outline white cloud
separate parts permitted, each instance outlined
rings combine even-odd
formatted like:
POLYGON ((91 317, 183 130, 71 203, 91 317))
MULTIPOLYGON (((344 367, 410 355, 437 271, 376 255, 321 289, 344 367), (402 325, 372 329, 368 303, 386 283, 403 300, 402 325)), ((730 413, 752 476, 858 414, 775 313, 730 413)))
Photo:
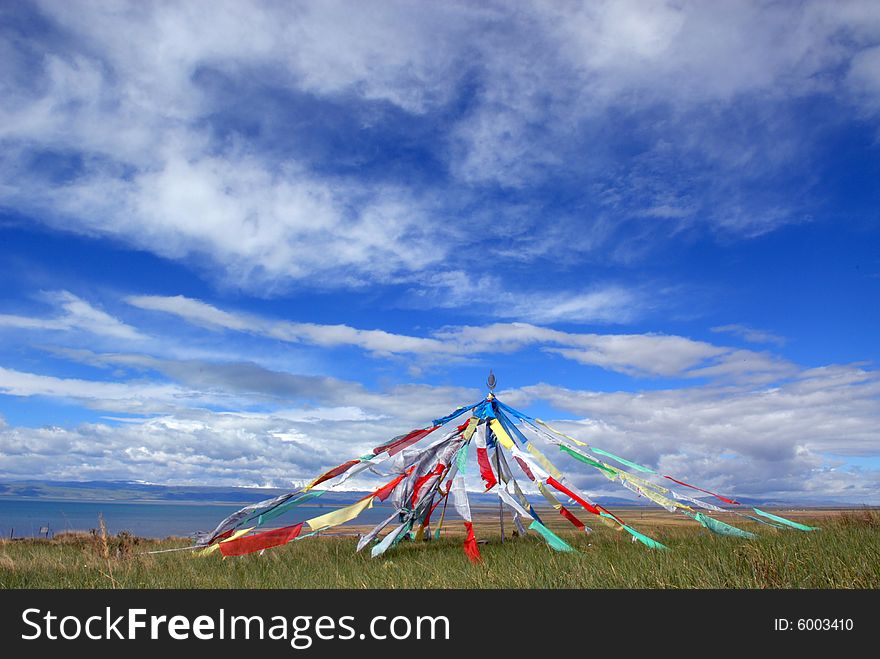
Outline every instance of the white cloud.
POLYGON ((8 314, 0 314, 0 327, 34 330, 71 331, 83 331, 103 337, 128 341, 139 341, 145 338, 139 331, 75 295, 67 291, 56 291, 42 295, 46 301, 59 308, 62 313, 56 317, 46 318, 8 314))
MULTIPOLYGON (((97 381, 72 378, 62 378, 19 371, 0 367, 0 394, 19 397, 41 396, 59 399, 77 401, 90 407, 130 413, 151 413, 176 407, 177 402, 184 403, 188 397, 193 403, 198 398, 179 386, 171 384, 151 383, 128 383, 97 381)), ((208 399, 204 397, 198 397, 199 402, 207 403, 208 399)))
POLYGON ((187 321, 210 328, 246 332, 288 342, 302 342, 323 347, 356 346, 370 352, 379 354, 402 353, 447 353, 449 349, 437 340, 389 333, 383 330, 363 330, 344 325, 322 325, 311 323, 300 323, 272 320, 253 315, 223 311, 209 304, 182 296, 167 297, 161 296, 129 296, 126 301, 136 307, 173 314, 187 321))
POLYGON ((259 420, 206 413, 189 417, 160 417, 120 426, 104 424, 85 424, 74 429, 51 428, 8 428, 0 430, 0 453, 6 456, 3 478, 31 478, 36 474, 66 480, 115 479, 141 480, 147 474, 152 482, 238 485, 257 482, 280 486, 289 485, 292 480, 306 478, 318 470, 327 456, 326 443, 318 444, 304 436, 302 441, 284 441, 275 434, 284 431, 293 432, 289 425, 264 418, 259 420))
MULTIPOLYGON (((476 108, 470 120, 459 125, 459 175, 476 180, 496 180, 517 187, 562 156, 573 132, 586 125, 601 129, 607 112, 664 108, 659 131, 649 133, 652 144, 643 155, 657 166, 673 144, 679 168, 687 157, 725 167, 725 173, 740 181, 748 167, 771 173, 794 155, 783 142, 770 115, 761 121, 776 139, 758 141, 753 131, 742 142, 731 129, 719 141, 717 134, 724 110, 742 99, 755 98, 766 108, 815 93, 839 93, 842 99, 859 105, 863 100, 847 93, 838 79, 840 69, 853 68, 852 78, 861 80, 860 58, 880 39, 880 12, 868 2, 827 3, 817 2, 770 6, 754 1, 721 5, 696 2, 634 2, 534 3, 524 11, 529 29, 513 29, 488 43, 483 60, 492 81, 484 103, 476 108)), ((735 203, 713 218, 733 231, 749 230, 747 218, 734 220, 735 203)), ((636 174, 620 187, 631 196, 640 194, 649 174, 634 168, 636 174)), ((581 156, 600 167, 607 163, 587 152, 581 156)), ((770 216, 766 221, 769 227, 789 219, 770 216)), ((658 204, 646 203, 641 213, 658 204)))
MULTIPOLYGON (((657 292, 608 284, 548 293, 499 289, 506 262, 571 269, 586 259, 632 263, 657 244, 706 224, 729 236, 756 236, 804 216, 811 146, 790 108, 807 98, 833 104, 833 116, 876 122, 880 93, 876 71, 880 13, 872 1, 783 3, 615 2, 585 3, 382 3, 75 3, 42 2, 47 37, 0 38, 0 204, 60 231, 106 238, 199 268, 215 282, 270 296, 294 284, 322 288, 380 283, 424 284, 441 306, 458 306, 467 294, 494 293, 486 312, 496 319, 522 321, 441 328, 418 336, 340 325, 293 322, 220 309, 189 297, 135 296, 128 300, 138 308, 169 313, 197 326, 322 348, 353 346, 374 355, 410 355, 437 360, 539 349, 575 362, 636 376, 709 379, 711 387, 632 393, 571 392, 541 385, 510 393, 512 401, 540 399, 589 418, 569 427, 589 430, 608 445, 688 476, 747 492, 842 491, 854 481, 860 493, 876 490, 876 473, 839 470, 821 454, 876 455, 876 373, 852 365, 804 371, 773 354, 667 335, 562 332, 542 323, 628 323, 649 311, 657 292), (429 180, 367 167, 373 145, 348 149, 366 134, 417 151, 435 168, 429 180), (762 195, 758 183, 793 172, 798 194, 762 195), (296 132, 292 124, 336 111, 342 119, 296 132), (468 273, 433 274, 455 258, 468 273), (288 108, 301 98, 315 104, 308 110, 288 108), (312 128, 325 151, 309 148, 312 128)), ((67 351, 66 357, 122 370, 115 383, 0 369, 0 392, 7 396, 54 398, 109 412, 162 415, 118 426, 92 423, 71 429, 26 429, 0 422, 0 450, 12 475, 51 474, 60 478, 133 477, 180 482, 263 482, 304 476, 375 444, 376 439, 479 396, 468 388, 403 386, 371 391, 357 383, 282 372, 240 359, 172 359, 152 341, 147 347, 166 358, 129 352, 140 331, 69 292, 47 297, 59 311, 48 317, 4 314, 0 324, 7 329, 89 334, 113 345, 113 355, 67 351), (231 416, 204 408, 251 410, 231 416)), ((736 324, 719 328, 753 342, 780 343, 769 333, 736 324)))
MULTIPOLYGON (((8 80, 0 104, 0 194, 4 204, 61 230, 106 237, 199 267, 216 281, 269 295, 298 281, 320 287, 409 280, 446 256, 457 238, 480 236, 490 253, 528 258, 551 254, 560 262, 585 256, 632 260, 658 240, 703 222, 736 236, 756 236, 806 214, 788 198, 743 194, 740 183, 787 171, 809 153, 800 135, 793 135, 780 105, 818 92, 870 113, 879 99, 870 64, 880 35, 880 14, 871 2, 808 2, 795 5, 614 2, 522 4, 514 11, 502 4, 393 2, 378 7, 342 2, 291 4, 242 3, 39 3, 40 10, 64 38, 3 41, 3 72, 8 80), (251 123, 263 129, 269 119, 257 101, 262 90, 305 96, 353 110, 345 125, 373 126, 392 105, 409 118, 431 126, 431 144, 423 144, 452 179, 416 184, 403 178, 369 182, 333 171, 338 153, 316 162, 300 139, 278 148, 224 125, 217 110, 248 94, 251 123), (499 201, 492 218, 461 212, 477 183, 530 188, 562 176, 581 195, 571 208, 549 212, 542 200, 499 201), (635 114, 637 152, 623 163, 611 155, 621 107, 635 114), (32 158, 48 153, 78 159, 75 177, 48 181, 32 158), (759 135, 731 124, 741 99, 756 100, 752 125, 760 127, 759 135), (464 110, 447 117, 465 88, 473 90, 464 110), (213 75, 231 89, 220 98, 205 80, 213 75), (701 204, 682 181, 691 181, 706 193, 701 204), (674 180, 657 173, 694 164, 674 180), (520 224, 512 236, 511 217, 520 224)), ((548 303, 545 313, 567 317, 595 312, 595 300, 574 296, 548 303)))
POLYGON ((846 469, 840 456, 879 456, 880 448, 875 430, 880 419, 880 380, 877 373, 854 366, 835 366, 801 372, 793 381, 770 388, 747 386, 717 388, 711 387, 615 393, 571 390, 540 384, 500 394, 508 403, 523 405, 538 399, 581 418, 573 421, 558 420, 552 424, 582 440, 618 454, 661 469, 665 473, 740 496, 837 497, 853 502, 876 502, 880 470, 846 469))
MULTIPOLYGON (((499 394, 503 400, 520 407, 541 401, 579 418, 553 423, 579 438, 683 478, 740 496, 835 498, 851 502, 875 500, 878 470, 845 466, 853 456, 877 456, 880 384, 877 372, 860 365, 834 365, 803 370, 768 354, 722 347, 677 336, 574 334, 523 323, 501 323, 487 326, 449 328, 431 335, 431 348, 475 354, 510 352, 536 345, 582 363, 631 374, 676 377, 706 377, 715 384, 664 390, 620 392, 576 391, 539 383, 499 394)), ((470 388, 399 385, 372 390, 357 382, 271 370, 255 363, 161 358, 143 354, 56 349, 55 355, 96 367, 114 369, 114 381, 65 378, 0 367, 0 395, 71 401, 88 409, 146 417, 67 428, 27 428, 0 423, 0 453, 5 457, 1 478, 20 478, 37 474, 55 478, 142 478, 145 473, 156 482, 271 483, 280 485, 304 478, 482 396, 480 391, 470 388)), ((130 300, 144 308, 172 312, 204 326, 311 341, 321 329, 221 310, 196 299, 151 297, 130 300)), ((371 348, 396 344, 417 352, 421 346, 390 334, 363 337, 355 328, 344 328, 332 340, 371 348)), ((594 493, 620 494, 577 466, 558 460, 580 483, 594 493)))
MULTIPOLYGON (((345 37, 345 50, 329 46, 338 38, 313 38, 341 19, 351 22, 360 11, 347 5, 310 7, 281 16, 271 8, 228 3, 225 8, 119 5, 111 10, 100 4, 80 6, 77 11, 48 2, 42 9, 88 45, 71 54, 55 48, 37 63, 44 78, 34 89, 13 88, 2 110, 2 133, 9 145, 3 165, 4 201, 62 230, 116 238, 168 258, 208 262, 221 282, 263 291, 319 273, 326 273, 327 286, 353 285, 365 279, 387 281, 442 259, 443 227, 428 220, 426 204, 414 193, 394 184, 366 184, 344 177, 323 178, 307 170, 294 153, 278 162, 241 143, 217 147, 204 127, 205 115, 214 112, 195 80, 199 71, 208 67, 247 77, 251 67, 280 74, 280 90, 300 87, 325 95, 356 87, 369 98, 391 98, 413 109, 419 100, 393 87, 395 79, 413 75, 406 40, 387 36, 400 28, 399 18, 379 22, 369 10, 345 37), (49 185, 27 169, 32 150, 84 153, 83 170, 74 180, 49 185), (399 71, 364 88, 359 72, 380 77, 388 66, 399 71), (375 49, 387 51, 390 43, 399 44, 399 65, 392 64, 375 49), (255 31, 241 34, 242 25, 255 31)), ((433 58, 424 51, 427 69, 417 80, 435 80, 433 58)))
POLYGON ((752 343, 766 343, 775 344, 781 346, 786 343, 785 338, 767 331, 757 329, 741 324, 729 324, 727 325, 712 327, 710 331, 718 333, 727 333, 739 336, 745 340, 752 343))
MULTIPOLYGON (((793 381, 770 389, 747 386, 611 393, 573 390, 541 384, 499 393, 503 401, 522 407, 541 400, 578 418, 574 420, 550 420, 553 425, 587 442, 660 469, 668 474, 735 496, 876 503, 880 470, 846 468, 839 456, 877 456, 880 449, 875 431, 880 418, 878 374, 855 366, 833 366, 803 372, 793 381)), ((0 453, 5 457, 0 478, 31 478, 36 474, 58 479, 148 479, 153 482, 213 484, 269 483, 280 486, 307 479, 323 469, 360 454, 395 435, 479 398, 479 391, 421 386, 398 387, 375 393, 340 383, 334 404, 312 408, 279 407, 275 411, 234 413, 182 408, 145 419, 130 419, 124 424, 89 423, 73 428, 29 428, 0 425, 0 453)), ((623 495, 589 470, 546 447, 547 453, 568 475, 593 494, 623 495)), ((45 380, 18 385, 35 391, 66 394, 69 387, 106 399, 113 394, 124 400, 126 393, 81 382, 54 383, 45 380)), ((223 385, 213 382, 214 389, 232 385, 234 374, 223 385)))
POLYGON ((880 45, 875 47, 863 50, 854 57, 847 75, 846 81, 853 94, 860 98, 869 111, 876 112, 880 107, 880 56, 880 45))
POLYGON ((603 334, 566 332, 520 322, 498 323, 482 326, 456 326, 435 331, 428 337, 409 336, 378 330, 365 330, 343 325, 324 325, 274 320, 250 314, 224 311, 204 302, 181 296, 131 296, 125 299, 136 307, 172 314, 188 322, 211 328, 243 332, 294 343, 303 343, 323 347, 355 346, 377 355, 414 355, 450 358, 513 352, 535 346, 574 361, 632 375, 726 378, 771 379, 793 373, 796 368, 784 360, 769 354, 719 346, 679 336, 656 334, 603 334))
MULTIPOLYGON (((275 166, 244 154, 227 153, 220 159, 199 153, 205 145, 183 148, 184 137, 168 136, 173 145, 154 145, 155 163, 121 179, 117 167, 96 164, 74 181, 38 192, 45 182, 31 180, 17 163, 7 167, 7 174, 19 177, 7 186, 7 202, 39 215, 57 229, 115 238, 170 259, 197 263, 202 259, 222 266, 221 283, 240 286, 266 294, 282 283, 322 275, 327 287, 352 286, 367 281, 389 282, 444 258, 442 228, 431 224, 421 201, 401 188, 385 185, 368 187, 350 180, 332 183, 317 179, 293 161, 275 166)), ((321 288, 316 278, 311 285, 321 288)))
POLYGON ((111 381, 51 376, 0 367, 0 395, 20 397, 41 397, 71 401, 90 409, 135 415, 200 413, 210 408, 238 414, 270 408, 282 418, 302 421, 338 418, 391 418, 408 423, 419 423, 430 417, 441 415, 460 405, 462 400, 477 400, 480 391, 461 387, 417 385, 396 385, 377 392, 368 389, 358 382, 323 376, 310 376, 271 370, 250 362, 220 363, 197 360, 160 359, 142 355, 120 354, 98 354, 81 350, 59 353, 69 359, 94 366, 125 367, 141 377, 125 379, 121 376, 111 381), (300 403, 302 408, 289 408, 290 403, 300 403))
POLYGON ((420 308, 466 308, 478 305, 482 315, 541 323, 554 323, 561 322, 581 324, 600 323, 618 324, 629 323, 640 318, 656 305, 662 295, 655 291, 652 295, 636 288, 615 284, 585 286, 579 290, 512 290, 506 286, 502 278, 491 275, 473 276, 467 272, 452 270, 429 275, 411 292, 407 302, 420 308))

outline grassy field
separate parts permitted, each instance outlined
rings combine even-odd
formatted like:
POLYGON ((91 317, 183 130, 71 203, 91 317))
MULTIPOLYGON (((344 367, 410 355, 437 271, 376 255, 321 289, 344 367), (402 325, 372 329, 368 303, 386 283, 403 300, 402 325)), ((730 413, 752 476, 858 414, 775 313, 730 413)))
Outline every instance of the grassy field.
POLYGON ((820 532, 779 531, 760 526, 760 536, 756 541, 714 536, 694 524, 681 524, 681 518, 658 513, 629 513, 631 523, 671 547, 671 552, 654 551, 630 542, 627 536, 598 525, 593 534, 583 535, 552 527, 576 549, 577 553, 554 553, 538 537, 513 538, 501 545, 497 520, 478 519, 478 537, 489 541, 480 545, 484 563, 471 566, 461 549, 462 536, 450 535, 431 543, 402 543, 383 558, 372 560, 367 553, 355 554, 355 537, 314 537, 257 555, 226 559, 217 556, 197 557, 186 551, 149 555, 146 551, 186 546, 186 539, 145 540, 122 535, 102 539, 100 535, 71 534, 51 540, 21 540, 0 542, 0 588, 553 588, 880 588, 880 514, 875 511, 807 511, 790 517, 822 527, 820 532))

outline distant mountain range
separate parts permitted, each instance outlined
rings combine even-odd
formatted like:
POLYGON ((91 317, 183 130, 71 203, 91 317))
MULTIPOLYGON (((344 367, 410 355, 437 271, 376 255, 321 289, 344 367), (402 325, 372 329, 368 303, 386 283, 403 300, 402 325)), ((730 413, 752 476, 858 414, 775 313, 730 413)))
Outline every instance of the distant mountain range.
MULTIPOLYGON (((267 488, 197 486, 170 486, 127 481, 44 481, 29 480, 0 483, 0 499, 6 498, 56 500, 179 503, 227 503, 244 505, 279 495, 290 490, 267 488)), ((745 505, 773 507, 825 507, 858 506, 863 504, 814 499, 804 500, 770 500, 739 497, 739 501, 745 505)), ((654 505, 642 499, 596 496, 595 501, 609 507, 648 507, 654 505)), ((335 502, 342 505, 354 502, 366 493, 358 491, 331 491, 321 496, 324 503, 335 502)), ((493 493, 470 493, 472 504, 480 506, 497 505, 498 499, 493 493)), ((537 495, 533 500, 544 506, 544 499, 537 495)))

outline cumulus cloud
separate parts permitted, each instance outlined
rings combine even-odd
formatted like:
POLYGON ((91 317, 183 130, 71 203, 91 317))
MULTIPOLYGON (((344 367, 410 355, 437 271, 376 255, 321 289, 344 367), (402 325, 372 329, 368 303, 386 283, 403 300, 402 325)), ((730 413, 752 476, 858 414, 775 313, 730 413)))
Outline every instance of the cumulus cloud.
MULTIPOLYGON (((875 456, 880 382, 876 373, 856 366, 836 366, 804 371, 795 380, 771 389, 747 386, 613 393, 567 389, 541 384, 499 393, 504 401, 522 407, 541 401, 575 418, 551 420, 553 425, 587 442, 655 467, 666 473, 735 495, 785 499, 818 498, 856 503, 876 503, 880 469, 844 467, 842 456, 875 456)), ((278 406, 271 411, 223 412, 193 406, 119 424, 90 423, 71 428, 0 427, 0 453, 6 456, 0 478, 26 478, 38 473, 55 479, 140 478, 148 472, 153 480, 177 483, 241 484, 258 482, 280 486, 307 479, 325 468, 365 452, 382 441, 479 397, 476 390, 406 385, 372 393, 340 381, 335 397, 328 391, 325 406, 293 408, 278 406)), ((592 494, 622 495, 603 479, 546 447, 553 460, 592 494)), ((212 389, 228 387, 232 395, 241 396, 231 377, 223 382, 210 378, 212 389)), ((95 395, 107 400, 106 392, 94 391, 95 395)), ((65 393, 56 383, 53 394, 65 393)), ((91 391, 78 382, 78 390, 91 391)))
MULTIPOLYGON (((286 320, 226 309, 190 297, 141 295, 126 300, 137 309, 170 315, 200 328, 322 349, 353 348, 377 357, 414 356, 416 364, 532 350, 625 375, 710 383, 658 391, 600 392, 535 385, 506 393, 512 404, 542 402, 578 418, 558 423, 583 438, 682 476, 743 494, 824 493, 860 501, 877 491, 877 471, 844 466, 836 456, 876 455, 877 377, 868 367, 832 365, 806 370, 769 351, 743 349, 668 334, 567 332, 546 325, 633 322, 650 312, 658 291, 603 279, 586 287, 561 284, 551 292, 531 280, 519 291, 498 284, 582 268, 637 263, 658 246, 708 233, 726 240, 756 237, 789 223, 809 221, 824 178, 812 155, 826 128, 853 117, 875 126, 880 100, 876 63, 880 24, 876 3, 854 0, 836 3, 538 2, 517 4, 453 2, 322 3, 7 3, 0 24, 0 203, 10 219, 134 247, 198 270, 213 283, 269 297, 300 286, 321 289, 373 285, 418 290, 437 307, 461 308, 466 299, 491 292, 484 313, 497 323, 431 328, 417 333, 286 320)), ((45 296, 52 314, 7 313, 0 316, 3 330, 101 339, 100 346, 52 348, 56 356, 113 371, 113 381, 30 372, 21 363, 0 369, 3 396, 71 401, 92 410, 149 417, 60 428, 28 428, 0 421, 2 477, 141 478, 171 482, 284 483, 310 475, 481 395, 466 388, 387 384, 380 386, 286 371, 239 356, 183 356, 98 306, 64 290, 45 296)), ((714 329, 752 343, 782 346, 781 338, 741 323, 714 329)), ((579 483, 599 490, 605 483, 575 469, 579 483)))
POLYGON ((880 469, 856 469, 843 467, 845 456, 876 456, 880 382, 877 373, 855 366, 836 366, 804 371, 791 381, 772 387, 745 386, 672 389, 659 391, 615 392, 576 391, 542 384, 507 392, 506 400, 521 406, 540 399, 577 418, 573 420, 557 420, 554 425, 582 440, 688 480, 745 496, 810 497, 841 497, 851 502, 876 502, 880 469))
MULTIPOLYGON (((525 3, 514 10, 502 3, 384 3, 380 8, 343 2, 297 4, 177 3, 37 3, 7 8, 12 27, 0 35, 5 84, 0 105, 0 198, 5 205, 60 230, 110 238, 198 268, 217 282, 270 295, 297 282, 321 288, 410 281, 451 253, 458 240, 474 237, 489 254, 568 264, 584 257, 629 261, 693 226, 707 225, 732 236, 755 236, 808 216, 810 177, 797 167, 809 165, 810 147, 794 129, 797 102, 812 95, 836 103, 834 117, 853 108, 872 117, 878 98, 870 67, 880 34, 880 18, 873 4, 853 0, 830 7, 821 1, 779 6, 747 1, 718 7, 690 2, 525 3), (377 157, 391 143, 413 159, 391 162, 377 157), (517 191, 517 195, 491 195, 490 211, 475 191, 517 191), (37 24, 24 40, 15 33, 37 24)), ((543 314, 566 318, 601 313, 607 302, 588 295, 547 300, 543 314)))
MULTIPOLYGON (((675 475, 742 496, 823 497, 852 502, 871 501, 878 481, 877 470, 846 466, 853 457, 876 455, 880 377, 863 365, 832 365, 804 370, 769 354, 722 347, 677 336, 576 334, 523 323, 501 323, 486 326, 446 328, 426 338, 381 334, 382 342, 351 327, 334 334, 334 345, 355 345, 368 349, 419 351, 425 339, 430 350, 479 354, 514 352, 534 345, 575 361, 633 375, 708 379, 710 384, 653 390, 602 392, 537 384, 499 393, 503 400, 522 408, 540 402, 570 417, 552 422, 574 436, 675 475)), ((253 362, 171 358, 133 352, 102 353, 80 348, 55 348, 55 356, 115 373, 112 381, 46 375, 0 367, 0 394, 11 397, 62 400, 111 415, 106 421, 67 428, 29 428, 0 423, 0 451, 6 458, 2 478, 19 478, 40 474, 55 478, 130 478, 148 472, 154 481, 283 484, 306 477, 482 396, 480 391, 470 388, 397 384, 374 389, 355 381, 274 370, 253 362)), ((221 309, 186 297, 139 297, 129 300, 142 308, 169 312, 206 327, 306 342, 321 334, 320 326, 294 324, 221 309)), ((594 493, 620 494, 599 479, 560 458, 577 482, 594 493)))
POLYGON ((278 486, 289 485, 293 480, 306 478, 327 460, 326 441, 315 447, 306 435, 295 433, 290 424, 265 418, 260 420, 207 414, 185 417, 160 417, 121 426, 101 423, 87 424, 74 428, 0 428, 0 450, 6 457, 3 478, 31 478, 35 473, 65 480, 114 479, 138 480, 148 472, 153 479, 171 483, 218 484, 234 485, 257 483, 278 486), (284 440, 277 435, 286 432, 284 440))

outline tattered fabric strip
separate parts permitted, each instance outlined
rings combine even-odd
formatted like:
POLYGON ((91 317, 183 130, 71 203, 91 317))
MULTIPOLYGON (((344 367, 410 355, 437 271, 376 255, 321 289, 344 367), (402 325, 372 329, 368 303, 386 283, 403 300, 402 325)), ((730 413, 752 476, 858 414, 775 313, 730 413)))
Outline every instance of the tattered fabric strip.
POLYGON ((504 427, 504 428, 514 441, 524 447, 529 443, 527 439, 514 422, 499 410, 498 409, 497 414, 498 419, 504 427))
POLYGON ((714 533, 721 535, 753 539, 757 537, 755 534, 738 528, 721 521, 700 513, 694 513, 691 517, 708 529, 714 533))
POLYGON ((560 479, 562 478, 562 474, 546 457, 541 451, 537 449, 531 441, 526 446, 527 450, 543 468, 547 472, 555 478, 560 479))
POLYGON ((532 520, 533 518, 530 513, 503 487, 499 487, 495 489, 495 491, 501 500, 519 514, 532 520))
POLYGON ((617 471, 604 464, 569 447, 559 443, 559 449, 565 453, 584 463, 589 465, 611 476, 612 480, 617 475, 617 471))
POLYGON ((446 466, 442 464, 437 464, 433 471, 423 475, 418 478, 414 486, 411 501, 414 506, 419 497, 420 492, 425 486, 427 484, 440 477, 446 469, 446 466))
POLYGON ((458 515, 467 522, 472 521, 471 513, 465 485, 465 479, 461 476, 457 476, 453 481, 451 490, 451 494, 453 505, 458 515))
POLYGON ((555 478, 551 477, 547 479, 547 483, 559 491, 565 494, 575 501, 585 509, 593 514, 597 515, 601 515, 599 508, 589 502, 584 498, 577 494, 571 489, 558 481, 555 478))
POLYGON ((520 411, 507 405, 501 401, 496 398, 495 402, 498 407, 524 421, 529 422, 534 421, 534 419, 520 411))
POLYGON ((695 505, 701 508, 717 512, 725 512, 725 509, 705 501, 688 496, 675 491, 676 490, 670 490, 671 496, 677 500, 686 501, 695 505))
POLYGON ((201 546, 216 542, 222 536, 226 535, 237 527, 246 523, 252 516, 256 516, 260 512, 264 512, 291 499, 303 490, 298 489, 269 499, 264 500, 245 506, 223 519, 211 533, 202 535, 197 543, 201 546))
POLYGON ((375 467, 385 462, 392 457, 387 454, 374 455, 373 453, 360 457, 360 464, 356 465, 348 470, 339 477, 333 485, 333 487, 339 487, 351 478, 356 476, 364 471, 368 469, 376 473, 375 467))
POLYGON ((754 512, 759 515, 766 518, 801 531, 815 531, 819 528, 805 525, 755 508, 753 508, 754 512))
POLYGON ((456 465, 458 472, 464 474, 466 470, 468 454, 468 448, 469 444, 464 444, 457 452, 455 458, 456 465))
POLYGON ((401 474, 374 492, 374 496, 380 501, 385 501, 387 498, 408 474, 401 474))
MULTIPOLYGON (((504 474, 504 480, 508 491, 513 495, 523 508, 527 510, 530 517, 541 522, 540 516, 522 491, 517 480, 513 476, 511 469, 503 452, 497 451, 498 460, 500 472, 504 474)), ((517 528, 523 535, 525 530, 517 528)), ((515 522, 519 521, 515 517, 515 522)))
POLYGON ((502 425, 497 418, 489 420, 489 426, 497 439, 506 449, 512 449, 514 444, 512 440, 502 425))
POLYGON ((620 477, 621 484, 637 494, 646 498, 670 512, 676 512, 678 509, 691 511, 692 509, 688 506, 663 496, 648 488, 639 487, 640 485, 624 477, 620 477))
POLYGON ((473 525, 469 520, 464 523, 466 530, 466 537, 463 548, 470 562, 475 564, 480 563, 482 559, 475 536, 473 525))
POLYGON ((367 534, 361 537, 357 545, 356 551, 359 552, 368 544, 373 541, 384 528, 394 520, 399 518, 399 514, 396 510, 386 519, 377 525, 367 534))
POLYGON ((352 467, 361 463, 361 459, 353 459, 345 462, 329 470, 318 477, 305 486, 303 489, 307 491, 324 482, 342 474, 352 467))
POLYGON ((465 407, 460 407, 448 415, 442 418, 436 419, 432 422, 435 427, 441 426, 468 411, 473 409, 482 403, 482 400, 472 405, 465 407))
POLYGON ((584 532, 590 532, 590 529, 578 518, 570 511, 566 507, 561 505, 558 510, 560 514, 564 517, 573 525, 580 530, 584 532))
POLYGON ((628 460, 616 455, 593 446, 589 446, 589 451, 602 455, 636 470, 646 473, 656 474, 657 472, 650 468, 628 460))
POLYGON ((298 524, 282 528, 266 531, 258 534, 242 537, 233 541, 219 543, 220 551, 223 556, 241 556, 265 549, 285 544, 296 538, 300 533, 303 527, 303 522, 298 524))
POLYGON ((357 517, 365 510, 372 507, 374 496, 371 495, 361 500, 348 506, 305 521, 305 523, 314 531, 322 530, 343 524, 357 517))
POLYGON ((254 527, 250 527, 238 530, 222 541, 208 546, 198 552, 199 555, 208 555, 218 550, 220 544, 234 541, 252 531, 254 527))
POLYGON ((573 552, 574 549, 546 527, 535 519, 529 526, 529 529, 538 532, 552 549, 563 552, 573 552))
POLYGON ((657 541, 639 532, 625 524, 624 523, 623 528, 626 531, 638 541, 647 546, 654 549, 667 550, 668 547, 657 541))
POLYGON ((548 424, 540 419, 534 419, 537 423, 543 426, 552 432, 571 441, 579 446, 585 447, 590 446, 583 442, 560 431, 553 428, 548 424))
POLYGON ((445 516, 449 501, 449 493, 448 490, 446 494, 443 498, 443 508, 441 512, 441 515, 436 528, 434 531, 434 536, 435 540, 439 540, 441 536, 441 531, 443 527, 445 516))
POLYGON ((474 416, 487 420, 490 419, 495 418, 494 406, 493 405, 493 400, 487 399, 477 406, 474 411, 474 416))
POLYGON ((324 494, 327 490, 313 490, 309 492, 303 493, 300 497, 278 505, 265 512, 263 512, 256 516, 256 526, 260 527, 270 520, 274 519, 288 511, 320 496, 324 494))
POLYGON ((741 504, 737 501, 715 493, 673 478, 670 476, 663 476, 667 479, 686 487, 709 494, 719 499, 720 500, 733 505, 739 505, 741 504))
POLYGON ((373 449, 373 454, 378 454, 387 451, 389 455, 394 455, 410 445, 417 442, 441 426, 435 425, 428 428, 414 430, 407 434, 397 438, 386 444, 373 449))
MULTIPOLYGON (((526 531, 520 519, 525 519, 542 523, 527 500, 523 496, 518 497, 514 494, 510 493, 505 487, 500 487, 495 490, 504 504, 508 506, 513 512, 513 520, 518 532, 522 536, 526 535, 526 531)), ((516 484, 515 480, 511 479, 507 487, 513 487, 518 493, 519 489, 516 484)))
POLYGON ((474 434, 474 440, 476 447, 477 460, 481 476, 484 482, 487 491, 494 487, 498 483, 491 466, 487 449, 486 438, 486 424, 480 424, 477 428, 474 434))
POLYGON ((375 558, 382 555, 390 548, 399 542, 412 528, 413 520, 409 519, 388 533, 383 540, 373 547, 371 551, 371 557, 375 558))

